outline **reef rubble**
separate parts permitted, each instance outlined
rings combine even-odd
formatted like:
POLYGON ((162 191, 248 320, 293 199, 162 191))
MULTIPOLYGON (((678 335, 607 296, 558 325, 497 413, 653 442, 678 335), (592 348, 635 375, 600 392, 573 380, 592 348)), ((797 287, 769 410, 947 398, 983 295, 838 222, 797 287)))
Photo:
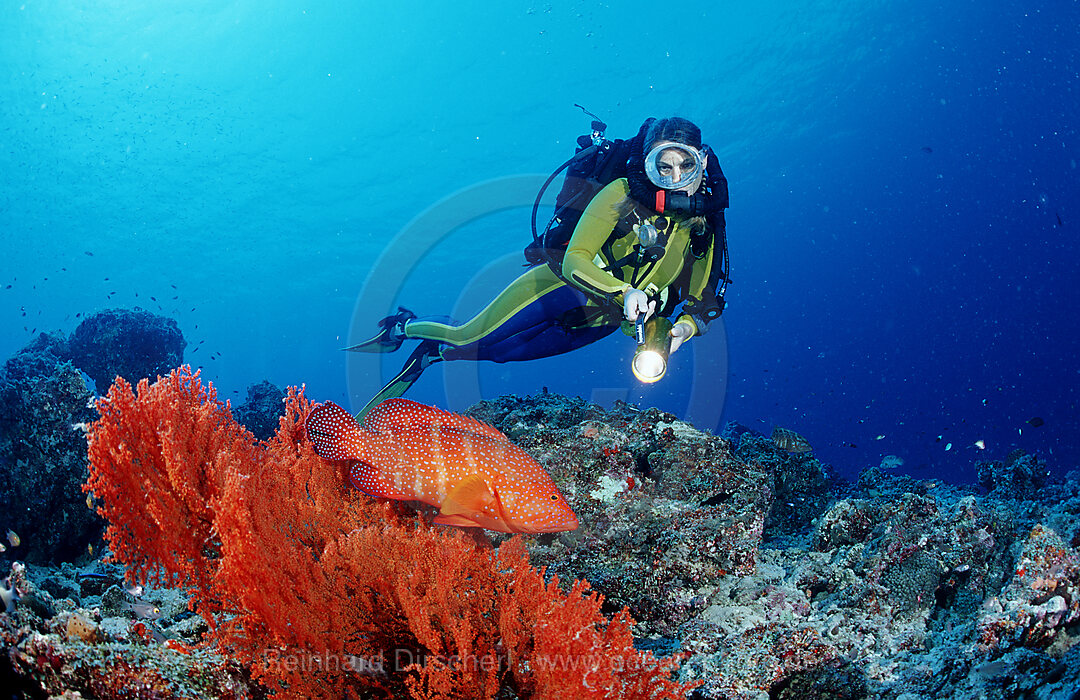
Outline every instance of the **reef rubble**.
MULTIPOLYGON (((841 481, 810 453, 786 453, 763 435, 733 423, 714 436, 661 411, 619 403, 607 410, 579 399, 545 394, 480 402, 468 412, 500 429, 546 467, 582 521, 578 531, 529 537, 530 560, 565 584, 582 577, 604 596, 608 613, 627 607, 634 618, 636 644, 660 654, 683 653, 680 680, 701 680, 694 698, 753 700, 772 698, 1029 698, 1072 698, 1080 684, 1080 472, 1050 481, 1038 457, 1015 452, 1004 460, 977 464, 981 483, 958 487, 936 480, 918 480, 872 465, 853 483, 841 481)), ((124 588, 122 569, 98 561, 39 566, 20 564, 10 550, 4 553, 8 612, 1 614, 0 683, 25 697, 118 697, 125 684, 145 689, 137 697, 260 697, 266 692, 226 659, 199 645, 206 623, 189 611, 182 591, 124 588)))

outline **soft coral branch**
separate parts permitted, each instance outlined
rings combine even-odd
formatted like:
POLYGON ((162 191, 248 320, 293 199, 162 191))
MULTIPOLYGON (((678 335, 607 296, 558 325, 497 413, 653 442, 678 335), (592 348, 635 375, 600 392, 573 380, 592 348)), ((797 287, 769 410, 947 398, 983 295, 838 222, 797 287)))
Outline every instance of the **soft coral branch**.
POLYGON ((208 589, 217 565, 219 544, 214 531, 214 504, 224 475, 229 473, 227 462, 241 462, 254 456, 253 437, 232 419, 227 406, 216 401, 212 387, 203 389, 196 374, 176 371, 152 385, 143 379, 136 395, 128 382, 118 377, 108 394, 96 404, 101 417, 92 425, 89 435, 90 476, 83 488, 98 498, 98 512, 108 520, 106 535, 116 559, 124 561, 140 580, 152 579, 160 583, 183 586, 199 590, 208 589))

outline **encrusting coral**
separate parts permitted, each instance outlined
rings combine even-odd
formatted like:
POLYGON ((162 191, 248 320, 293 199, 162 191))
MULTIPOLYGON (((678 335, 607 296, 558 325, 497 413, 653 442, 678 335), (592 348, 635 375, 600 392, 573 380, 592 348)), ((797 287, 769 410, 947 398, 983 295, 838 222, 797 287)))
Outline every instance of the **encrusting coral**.
POLYGON ((677 661, 634 650, 629 614, 624 610, 609 619, 601 613, 602 598, 579 580, 567 592, 529 565, 522 539, 514 538, 496 549, 475 532, 434 526, 405 506, 378 501, 345 486, 340 467, 318 458, 306 440, 303 422, 312 405, 300 392, 290 391, 276 435, 261 443, 233 419, 228 405, 217 401, 212 387, 184 367, 153 383, 140 381, 137 393, 120 378, 98 405, 101 416, 90 430, 90 474, 86 486, 109 524, 105 535, 114 557, 138 579, 189 589, 192 606, 210 625, 207 642, 247 667, 271 692, 290 697, 351 697, 373 688, 419 698, 491 698, 508 688, 521 697, 683 698, 692 687, 669 679, 677 661))

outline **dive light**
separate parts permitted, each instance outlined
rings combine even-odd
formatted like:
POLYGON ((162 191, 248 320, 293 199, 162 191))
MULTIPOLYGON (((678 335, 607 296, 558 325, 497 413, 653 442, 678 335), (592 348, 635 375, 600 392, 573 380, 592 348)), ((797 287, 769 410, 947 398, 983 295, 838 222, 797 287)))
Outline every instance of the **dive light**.
POLYGON ((638 345, 632 361, 632 372, 637 379, 644 383, 654 383, 660 380, 666 372, 671 340, 670 332, 673 326, 670 320, 656 315, 646 321, 645 314, 640 314, 635 325, 635 337, 638 345))

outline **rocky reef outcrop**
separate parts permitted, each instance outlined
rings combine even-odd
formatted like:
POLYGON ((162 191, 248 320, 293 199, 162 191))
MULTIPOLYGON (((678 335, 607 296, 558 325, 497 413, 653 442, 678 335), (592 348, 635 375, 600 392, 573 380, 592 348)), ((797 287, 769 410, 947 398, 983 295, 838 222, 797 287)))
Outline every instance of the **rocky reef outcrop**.
POLYGON ((242 424, 260 440, 265 440, 272 436, 277 429, 279 420, 284 413, 284 399, 287 393, 267 380, 248 387, 245 401, 234 409, 233 413, 236 420, 242 424))
POLYGON ((144 377, 153 380, 183 363, 183 352, 187 344, 175 320, 137 308, 133 309, 110 309, 90 315, 81 322, 68 341, 68 358, 92 379, 103 393, 117 376, 121 376, 134 384, 144 377))
POLYGON ((96 415, 92 407, 92 396, 78 368, 65 358, 66 340, 58 335, 43 334, 0 367, 0 473, 4 478, 4 488, 0 489, 0 533, 9 529, 18 536, 19 546, 3 541, 11 549, 3 555, 39 563, 71 561, 87 554, 87 545, 99 539, 102 524, 87 506, 81 486, 86 477, 86 431, 88 422, 96 415))

